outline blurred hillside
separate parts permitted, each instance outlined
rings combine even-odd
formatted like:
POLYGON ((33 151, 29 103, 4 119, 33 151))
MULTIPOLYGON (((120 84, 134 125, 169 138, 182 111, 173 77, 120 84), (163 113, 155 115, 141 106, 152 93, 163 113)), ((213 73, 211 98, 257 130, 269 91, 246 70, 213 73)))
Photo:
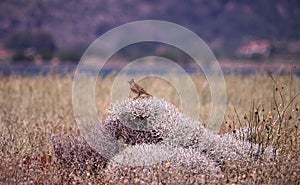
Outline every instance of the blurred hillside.
POLYGON ((95 39, 102 34, 112 28, 128 22, 147 19, 155 19, 169 21, 177 23, 190 29, 196 33, 205 41, 206 41, 218 56, 233 57, 242 46, 254 40, 261 41, 259 40, 268 41, 271 54, 278 55, 292 56, 299 58, 300 54, 300 1, 294 0, 266 0, 254 1, 246 0, 242 1, 238 0, 192 0, 188 1, 174 0, 167 0, 161 1, 157 0, 147 1, 123 0, 124 1, 112 0, 108 1, 100 0, 72 0, 68 1, 54 0, 1 0, 0 5, 0 47, 8 47, 17 50, 26 48, 27 45, 35 47, 34 43, 24 43, 24 39, 18 43, 22 46, 12 46, 21 35, 30 34, 34 39, 36 34, 45 36, 50 49, 46 49, 45 59, 51 58, 54 51, 62 57, 74 57, 79 51, 79 53, 95 39))

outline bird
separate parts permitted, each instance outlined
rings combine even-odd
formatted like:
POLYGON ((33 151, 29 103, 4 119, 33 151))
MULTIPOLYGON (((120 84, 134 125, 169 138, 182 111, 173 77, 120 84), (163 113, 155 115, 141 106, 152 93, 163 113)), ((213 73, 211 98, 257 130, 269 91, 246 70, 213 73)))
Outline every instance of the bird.
POLYGON ((134 79, 132 79, 129 81, 127 82, 131 85, 130 86, 131 91, 137 94, 138 94, 135 98, 134 96, 134 100, 138 98, 139 97, 144 94, 148 96, 153 96, 147 92, 144 88, 139 85, 135 83, 134 79))

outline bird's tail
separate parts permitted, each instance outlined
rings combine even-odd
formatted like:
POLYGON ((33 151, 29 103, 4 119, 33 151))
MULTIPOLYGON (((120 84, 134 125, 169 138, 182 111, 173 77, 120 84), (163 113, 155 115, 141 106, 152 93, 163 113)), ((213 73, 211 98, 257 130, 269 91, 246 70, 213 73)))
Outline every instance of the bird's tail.
POLYGON ((152 95, 147 92, 146 91, 146 95, 153 97, 152 96, 152 95))

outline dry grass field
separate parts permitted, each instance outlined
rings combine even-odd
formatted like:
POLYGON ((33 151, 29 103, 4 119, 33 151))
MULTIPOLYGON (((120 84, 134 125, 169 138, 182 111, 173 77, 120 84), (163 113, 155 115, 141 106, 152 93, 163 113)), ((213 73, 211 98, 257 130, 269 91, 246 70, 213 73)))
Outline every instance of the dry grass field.
MULTIPOLYGON (((152 184, 268 184, 300 184, 300 77, 292 75, 256 75, 225 75, 227 91, 227 108, 220 134, 231 133, 241 140, 246 140, 258 144, 263 148, 269 146, 273 148, 273 160, 258 159, 253 157, 243 160, 225 162, 222 167, 222 175, 214 177, 209 173, 196 173, 183 168, 174 166, 169 163, 164 163, 150 166, 151 173, 146 176, 142 175, 144 167, 126 167, 117 169, 119 173, 110 173, 106 168, 106 161, 89 147, 80 137, 74 117, 72 107, 72 75, 61 76, 57 75, 22 77, 17 76, 1 77, 0 84, 0 184, 152 184), (69 156, 61 154, 59 150, 69 152, 69 156), (247 130, 242 133, 242 128, 247 130)), ((166 100, 179 107, 180 99, 174 87, 164 81, 156 79, 148 80, 144 78, 140 83, 155 96, 166 100)), ((96 105, 100 116, 105 116, 110 105, 110 90, 115 76, 109 76, 102 79, 98 78, 96 89, 96 105)), ((210 112, 210 90, 204 76, 193 74, 192 78, 196 85, 201 103, 200 121, 205 125, 210 112)), ((126 78, 123 83, 128 83, 126 78)))

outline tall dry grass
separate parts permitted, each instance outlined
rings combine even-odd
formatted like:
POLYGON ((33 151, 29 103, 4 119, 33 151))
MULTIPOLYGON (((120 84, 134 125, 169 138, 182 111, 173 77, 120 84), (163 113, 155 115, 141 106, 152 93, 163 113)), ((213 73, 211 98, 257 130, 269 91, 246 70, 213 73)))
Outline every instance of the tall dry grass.
MULTIPOLYGON (((84 153, 90 149, 84 149, 84 141, 73 139, 69 135, 79 135, 72 109, 72 75, 61 76, 50 75, 44 76, 22 77, 18 76, 0 77, 0 147, 0 182, 13 184, 29 182, 36 183, 89 183, 140 183, 142 168, 130 168, 122 169, 121 177, 112 175, 108 173, 103 173, 105 168, 105 161, 97 161, 100 165, 95 167, 95 160, 79 160, 73 163, 64 163, 57 154, 56 149, 72 153, 71 157, 90 156, 98 157, 92 150, 88 153, 84 153), (86 163, 84 168, 76 163, 86 163), (73 148, 67 142, 73 142, 73 148), (76 142, 80 146, 76 149, 76 142), (69 139, 64 139, 65 135, 69 139)), ((230 132, 235 134, 237 138, 259 144, 262 151, 266 146, 273 146, 275 158, 273 162, 267 162, 256 160, 249 160, 225 163, 224 176, 214 180, 209 174, 194 174, 185 169, 178 169, 166 164, 152 167, 153 174, 148 175, 149 179, 167 183, 186 183, 190 182, 203 183, 295 183, 300 182, 299 174, 300 168, 300 110, 300 97, 296 94, 300 92, 300 78, 293 75, 255 75, 251 76, 235 75, 225 75, 227 90, 227 108, 221 134, 230 132)), ((166 82, 159 79, 145 80, 139 82, 155 96, 163 98, 180 108, 180 99, 176 89, 166 82)), ((115 76, 109 76, 103 79, 98 79, 96 89, 96 105, 100 116, 105 116, 110 105, 110 93, 113 82, 115 76)), ((204 76, 193 74, 192 78, 196 85, 201 103, 200 121, 205 125, 211 109, 209 85, 206 81, 204 76)), ((123 83, 128 83, 126 78, 123 83)))

